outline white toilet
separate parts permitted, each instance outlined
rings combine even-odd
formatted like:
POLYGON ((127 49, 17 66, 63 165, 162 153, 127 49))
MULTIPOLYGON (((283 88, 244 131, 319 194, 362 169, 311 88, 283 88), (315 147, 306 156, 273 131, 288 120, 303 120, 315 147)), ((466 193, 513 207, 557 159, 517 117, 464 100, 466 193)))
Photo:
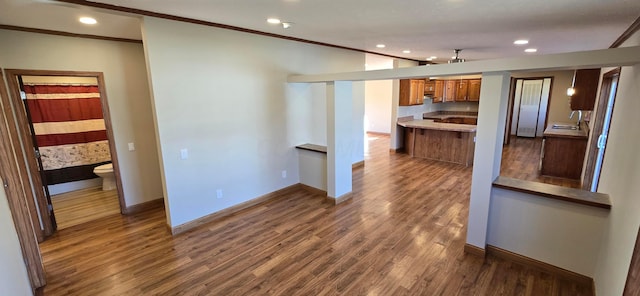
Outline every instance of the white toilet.
POLYGON ((103 191, 112 190, 116 189, 115 174, 114 176, 113 165, 112 163, 108 163, 94 168, 93 173, 97 175, 102 178, 102 189, 103 191))

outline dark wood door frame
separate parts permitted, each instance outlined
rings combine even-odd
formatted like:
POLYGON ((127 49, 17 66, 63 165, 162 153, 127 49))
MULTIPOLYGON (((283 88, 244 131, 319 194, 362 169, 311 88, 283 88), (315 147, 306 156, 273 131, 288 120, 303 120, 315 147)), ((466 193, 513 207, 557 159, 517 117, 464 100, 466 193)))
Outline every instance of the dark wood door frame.
MULTIPOLYGON (((582 189, 585 190, 590 191, 595 173, 595 169, 597 158, 598 150, 597 146, 598 138, 603 131, 604 119, 611 92, 611 87, 613 78, 620 75, 620 68, 617 68, 604 74, 601 82, 600 93, 598 101, 594 120, 593 131, 590 132, 591 141, 586 154, 587 160, 585 167, 584 179, 582 181, 582 189)), ((615 98, 616 94, 614 94, 614 104, 612 110, 615 106, 615 98)), ((613 121, 613 116, 610 120, 613 121)), ((606 153, 606 147, 605 149, 605 155, 606 153)))
POLYGON ((640 229, 639 229, 629 269, 625 286, 623 294, 625 296, 636 296, 640 295, 640 229))
MULTIPOLYGON (((23 76, 56 76, 79 77, 93 77, 97 79, 103 113, 116 182, 121 213, 125 213, 126 208, 119 169, 117 154, 114 140, 106 91, 104 77, 102 72, 51 71, 45 70, 35 70, 7 69, 6 72, 11 95, 10 97, 16 118, 15 119, 22 142, 22 148, 26 156, 26 165, 22 161, 21 170, 28 170, 31 172, 38 172, 38 166, 35 153, 33 149, 34 144, 30 134, 29 122, 24 112, 19 112, 23 106, 21 99, 18 77, 23 76)), ((36 189, 36 199, 38 203, 43 224, 43 236, 45 237, 52 234, 54 230, 48 211, 42 211, 48 206, 45 194, 36 189)), ((38 188, 43 185, 39 174, 33 173, 32 176, 33 184, 24 184, 25 191, 31 187, 38 188)))
POLYGON ((551 97, 553 93, 554 76, 543 76, 541 77, 511 77, 509 97, 505 130, 504 141, 504 145, 508 145, 510 143, 511 131, 511 127, 513 120, 513 110, 515 102, 516 92, 517 80, 539 80, 550 79, 549 95, 545 117, 545 121, 544 126, 547 126, 548 120, 551 97))
POLYGON ((2 177, 2 181, 18 238, 21 248, 31 286, 33 291, 46 284, 45 274, 36 234, 41 231, 37 231, 33 222, 37 223, 38 230, 40 230, 38 218, 31 215, 35 206, 33 196, 24 191, 23 180, 18 168, 19 159, 17 159, 13 149, 18 145, 14 139, 15 129, 12 133, 13 119, 9 116, 5 116, 5 114, 11 114, 11 110, 8 104, 8 93, 5 87, 3 71, 0 71, 0 97, 3 107, 0 113, 0 174, 2 177))

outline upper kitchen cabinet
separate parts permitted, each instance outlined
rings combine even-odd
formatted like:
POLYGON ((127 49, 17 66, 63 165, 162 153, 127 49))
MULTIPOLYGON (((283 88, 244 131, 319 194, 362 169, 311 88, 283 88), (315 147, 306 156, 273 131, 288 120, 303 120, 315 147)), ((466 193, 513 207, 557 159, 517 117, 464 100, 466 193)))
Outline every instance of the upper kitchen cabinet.
POLYGON ((425 80, 424 91, 424 95, 427 96, 433 96, 435 92, 435 80, 429 80, 427 77, 425 80))
POLYGON ((458 84, 458 80, 446 80, 444 83, 444 101, 447 102, 454 102, 456 97, 456 93, 458 84))
POLYGON ((481 81, 481 79, 470 79, 472 80, 468 80, 468 95, 467 100, 476 102, 479 101, 480 97, 481 81))
POLYGON ((468 99, 468 80, 461 80, 456 82, 456 88, 455 101, 467 101, 468 99))
POLYGON ((434 83, 434 90, 433 99, 432 103, 439 103, 443 102, 444 92, 444 81, 442 80, 436 80, 434 83))
POLYGON ((399 105, 402 106, 419 105, 423 104, 424 95, 424 91, 425 79, 400 79, 400 84, 399 105))
POLYGON ((598 84, 600 76, 600 68, 596 69, 583 69, 575 71, 574 86, 575 93, 570 97, 570 106, 572 110, 593 110, 597 93, 598 84))

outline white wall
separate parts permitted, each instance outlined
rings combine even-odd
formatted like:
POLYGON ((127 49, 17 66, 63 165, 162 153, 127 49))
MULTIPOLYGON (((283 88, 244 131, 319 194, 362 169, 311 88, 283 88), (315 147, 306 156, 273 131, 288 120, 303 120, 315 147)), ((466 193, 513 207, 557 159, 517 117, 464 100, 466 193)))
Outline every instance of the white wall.
POLYGON ((32 293, 26 268, 21 251, 20 245, 7 200, 4 188, 0 187, 0 238, 0 263, 0 285, 3 295, 32 295, 32 293))
MULTIPOLYGON (((622 295, 640 221, 640 159, 637 148, 640 144, 640 117, 637 112, 640 108, 640 64, 632 67, 622 67, 604 161, 598 191, 610 194, 613 206, 608 220, 600 254, 598 258, 597 271, 595 276, 597 295, 622 295)), ((640 45, 640 32, 636 32, 623 46, 629 46, 640 45)))
MULTIPOLYGON (((312 45, 216 28, 145 17, 143 25, 145 48, 153 92, 155 113, 166 194, 165 198, 170 226, 174 227, 299 182, 298 161, 295 145, 305 143, 326 144, 326 90, 324 84, 287 84, 286 79, 290 75, 364 70, 365 59, 362 53, 312 45), (180 151, 183 147, 189 150, 189 159, 180 160, 180 151), (223 190, 223 198, 216 199, 216 189, 223 190), (288 170, 287 179, 281 177, 281 170, 288 170)), ((351 151, 362 151, 362 155, 352 159, 363 158, 363 143, 364 83, 353 83, 354 145, 351 151)))
POLYGON ((605 222, 609 212, 608 210, 566 202, 493 187, 491 196, 490 213, 487 244, 501 248, 518 254, 544 262, 584 275, 592 277, 595 272, 595 266, 605 222))
POLYGON ((4 30, 0 30, 0 68, 47 70, 89 71, 103 72, 104 76, 116 148, 118 156, 126 206, 130 206, 162 197, 155 136, 153 132, 153 123, 143 49, 141 44, 68 37, 4 30), (127 142, 135 143, 136 151, 128 151, 127 142))
MULTIPOLYGON (((370 132, 387 133, 391 133, 392 93, 392 80, 378 80, 374 81, 365 81, 365 131, 370 132)), ((366 70, 393 69, 393 59, 388 57, 381 56, 370 54, 365 54, 366 64, 366 70)))

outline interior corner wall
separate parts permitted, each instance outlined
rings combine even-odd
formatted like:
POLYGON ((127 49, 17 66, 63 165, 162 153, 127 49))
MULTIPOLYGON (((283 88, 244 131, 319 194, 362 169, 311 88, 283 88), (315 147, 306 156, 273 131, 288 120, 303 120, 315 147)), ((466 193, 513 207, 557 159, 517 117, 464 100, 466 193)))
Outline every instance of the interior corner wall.
MULTIPOLYGON (((326 144, 326 99, 326 84, 287 83, 287 77, 293 74, 309 74, 354 71, 364 71, 365 58, 363 53, 303 43, 229 30, 148 17, 143 19, 143 32, 160 146, 170 226, 174 227, 297 183, 299 182, 298 158, 295 146, 303 143, 326 144), (187 149, 188 158, 181 159, 181 149, 187 149), (280 172, 285 170, 289 173, 285 179, 280 172), (223 197, 217 198, 217 192, 221 192, 223 197)), ((363 107, 354 108, 354 123, 361 127, 354 132, 354 141, 363 144, 363 107)), ((354 104, 364 105, 364 86, 354 83, 354 104)), ((356 154, 361 150, 355 145, 349 148, 356 154)))
MULTIPOLYGON (((365 131, 370 132, 384 133, 388 134, 391 132, 392 80, 375 80, 373 81, 365 81, 365 131)), ((388 69, 393 69, 393 58, 370 54, 365 54, 366 64, 366 71, 388 69)))
MULTIPOLYGON (((640 101, 638 95, 640 91, 640 65, 622 67, 619 80, 617 92, 599 185, 598 192, 609 193, 612 205, 596 269, 595 280, 597 295, 622 295, 640 223, 640 176, 640 159, 637 148, 640 144, 640 117, 637 112, 640 108, 640 101)), ((640 30, 622 45, 622 47, 640 45, 640 30)))
POLYGON ((0 260, 3 264, 0 264, 0 286, 4 295, 32 295, 29 279, 21 250, 20 244, 14 224, 4 188, 0 187, 0 238, 0 260))
POLYGON ((102 72, 104 76, 116 149, 118 157, 126 207, 163 197, 159 172, 159 168, 150 99, 143 49, 141 44, 61 36, 0 29, 0 68, 69 71, 87 71, 102 72), (131 142, 135 144, 136 151, 129 151, 127 145, 131 142))

